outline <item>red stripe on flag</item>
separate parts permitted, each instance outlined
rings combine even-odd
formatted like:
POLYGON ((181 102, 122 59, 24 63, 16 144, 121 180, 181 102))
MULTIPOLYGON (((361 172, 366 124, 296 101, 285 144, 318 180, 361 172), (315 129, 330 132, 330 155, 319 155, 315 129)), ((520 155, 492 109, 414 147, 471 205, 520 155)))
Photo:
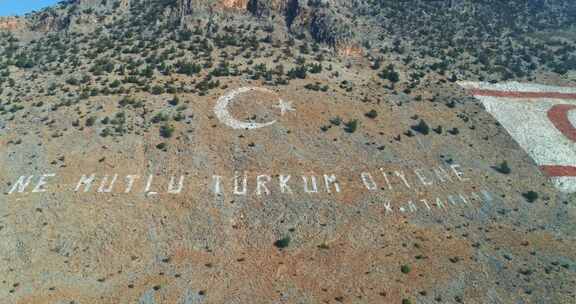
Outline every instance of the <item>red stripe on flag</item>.
POLYGON ((576 166, 562 166, 550 165, 546 165, 544 166, 540 166, 540 168, 547 176, 554 177, 565 177, 576 176, 576 166))
POLYGON ((572 110, 576 109, 576 105, 558 104, 560 105, 554 105, 547 113, 549 119, 560 132, 565 136, 576 143, 576 130, 570 121, 568 117, 568 112, 572 110))
POLYGON ((486 90, 476 89, 471 90, 472 95, 479 96, 501 97, 512 98, 542 98, 565 99, 576 99, 576 93, 549 92, 530 92, 508 91, 486 90))

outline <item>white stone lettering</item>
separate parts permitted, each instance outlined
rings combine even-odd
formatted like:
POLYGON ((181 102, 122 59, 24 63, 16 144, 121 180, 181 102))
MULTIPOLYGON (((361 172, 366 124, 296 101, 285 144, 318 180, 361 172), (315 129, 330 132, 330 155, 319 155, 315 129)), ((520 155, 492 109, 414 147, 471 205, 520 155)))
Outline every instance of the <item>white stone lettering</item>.
POLYGON ((288 184, 288 180, 289 181, 291 177, 290 175, 284 176, 286 175, 280 175, 279 178, 279 182, 281 193, 286 193, 291 194, 293 193, 292 190, 288 184))
POLYGON ((361 178, 366 188, 367 189, 371 191, 377 190, 378 187, 371 174, 367 172, 362 172, 361 174, 361 178))
POLYGON ((335 175, 326 175, 325 173, 324 178, 327 193, 331 193, 332 185, 333 185, 336 192, 339 193, 340 191, 340 186, 335 175))
POLYGON ((147 195, 155 195, 159 193, 155 191, 151 191, 152 187, 152 185, 154 177, 151 173, 148 177, 146 185, 144 192, 147 195))
POLYGON ((465 195, 461 194, 459 194, 459 197, 464 204, 468 206, 470 206, 470 204, 467 197, 465 195))
POLYGON ((50 177, 53 177, 57 175, 53 173, 49 173, 51 174, 45 174, 41 175, 38 182, 35 187, 32 191, 33 193, 46 192, 46 188, 45 190, 44 187, 47 183, 46 179, 50 177))
POLYGON ((8 193, 9 194, 11 194, 15 192, 15 191, 20 193, 24 192, 31 182, 34 176, 32 175, 27 177, 25 176, 20 176, 16 183, 14 184, 8 193))
POLYGON ((311 188, 309 187, 308 178, 307 176, 302 176, 304 185, 304 192, 309 193, 317 193, 318 191, 317 180, 316 176, 310 176, 311 184, 311 188))
POLYGON ((247 175, 245 172, 242 179, 242 189, 239 189, 239 185, 238 178, 239 178, 237 173, 235 173, 234 178, 234 189, 233 193, 236 195, 247 195, 247 175))
POLYGON ((454 173, 460 181, 466 181, 470 180, 468 178, 464 178, 464 173, 458 169, 462 167, 461 166, 457 164, 454 164, 450 166, 450 167, 454 173))
POLYGON ((454 197, 451 195, 449 195, 448 198, 448 200, 452 205, 457 206, 458 204, 454 197))
POLYGON ((118 175, 116 174, 115 174, 110 182, 110 183, 107 187, 107 184, 109 176, 107 174, 102 180, 100 186, 97 191, 101 193, 108 193, 112 192, 112 190, 117 179, 118 175))
POLYGON ((408 208, 410 211, 411 212, 416 212, 418 209, 416 205, 415 205, 413 201, 409 201, 408 204, 408 208))
POLYGON ((133 187, 135 180, 139 179, 141 177, 137 175, 127 175, 126 178, 127 184, 126 188, 124 192, 126 193, 130 193, 133 187))
POLYGON ((385 180, 385 182, 388 188, 388 190, 393 190, 393 188, 391 184, 387 174, 384 169, 385 168, 381 168, 378 170, 380 170, 382 175, 385 180))
POLYGON ((405 185, 406 187, 410 189, 411 187, 407 180, 403 171, 395 171, 395 175, 401 179, 405 185))
POLYGON ((385 212, 387 216, 389 213, 393 213, 393 210, 391 206, 391 202, 390 201, 386 201, 384 204, 385 212))
POLYGON ((432 210, 431 209, 430 205, 429 205, 427 200, 425 199, 421 199, 420 201, 425 205, 428 210, 432 210))
POLYGON ((170 181, 168 187, 168 191, 166 191, 170 194, 178 194, 182 191, 183 187, 184 176, 181 175, 179 179, 178 185, 176 188, 174 181, 175 179, 173 175, 170 179, 170 181))
POLYGON ((438 208, 443 209, 445 208, 445 206, 443 202, 440 198, 436 198, 436 200, 435 204, 438 208))
POLYGON ((78 182, 76 187, 75 189, 75 193, 76 191, 77 193, 84 184, 84 191, 82 192, 88 192, 90 189, 92 184, 95 179, 95 174, 93 174, 89 176, 83 175, 82 176, 78 182))
POLYGON ((433 171, 439 181, 443 183, 443 182, 448 181, 452 181, 452 179, 450 175, 446 171, 443 167, 439 166, 435 168, 433 168, 433 171))
POLYGON ((261 175, 257 176, 257 191, 256 189, 257 195, 262 195, 264 192, 267 196, 268 195, 270 194, 270 190, 268 188, 266 184, 271 181, 271 177, 268 175, 261 175))
POLYGON ((222 192, 222 176, 214 175, 213 176, 214 186, 214 190, 213 190, 215 194, 221 194, 222 192))
POLYGON ((425 177, 422 171, 424 171, 421 169, 415 169, 414 171, 416 175, 420 181, 424 186, 429 186, 433 184, 433 182, 428 180, 426 176, 425 177))

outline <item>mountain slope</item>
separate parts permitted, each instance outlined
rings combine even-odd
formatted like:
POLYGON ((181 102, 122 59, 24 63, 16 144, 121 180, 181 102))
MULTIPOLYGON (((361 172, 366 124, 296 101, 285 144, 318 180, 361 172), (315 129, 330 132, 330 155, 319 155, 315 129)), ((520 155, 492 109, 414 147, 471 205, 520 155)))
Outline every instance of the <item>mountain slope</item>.
POLYGON ((571 303, 575 300, 576 263, 574 229, 576 214, 574 195, 558 192, 526 153, 484 107, 457 84, 459 80, 497 82, 512 80, 575 87, 574 3, 570 1, 281 1, 246 0, 200 1, 72 0, 25 17, 6 19, 0 26, 0 248, 0 303, 143 303, 571 303), (246 86, 260 88, 229 99, 223 98, 246 86))

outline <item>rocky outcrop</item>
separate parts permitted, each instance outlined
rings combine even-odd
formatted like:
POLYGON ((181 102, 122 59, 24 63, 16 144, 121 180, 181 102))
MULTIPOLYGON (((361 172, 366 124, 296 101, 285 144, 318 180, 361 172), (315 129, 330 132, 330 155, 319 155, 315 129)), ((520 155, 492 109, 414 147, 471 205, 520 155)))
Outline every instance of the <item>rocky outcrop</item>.
POLYGON ((219 3, 220 7, 221 7, 225 9, 231 9, 244 10, 247 8, 249 0, 223 0, 219 3))
POLYGON ((178 15, 183 16, 192 14, 193 10, 193 5, 194 1, 190 0, 178 0, 177 3, 177 11, 178 15))
POLYGON ((129 8, 130 6, 130 0, 120 0, 119 3, 119 8, 124 10, 129 8))
MULTIPOLYGON (((348 43, 353 34, 351 28, 347 23, 346 18, 342 18, 335 10, 340 5, 326 0, 315 0, 311 1, 299 0, 172 0, 174 1, 150 2, 143 2, 139 4, 146 8, 158 10, 159 16, 169 16, 173 20, 178 21, 182 24, 186 24, 193 14, 209 11, 213 13, 224 12, 230 12, 247 13, 259 18, 268 18, 275 16, 276 22, 280 21, 287 30, 297 33, 305 33, 319 42, 335 46, 342 43, 348 43)), ((106 6, 102 6, 102 0, 74 0, 66 4, 71 9, 62 9, 50 8, 31 15, 29 18, 30 28, 35 31, 44 32, 61 31, 75 28, 74 24, 78 23, 83 26, 88 23, 94 24, 91 18, 82 16, 82 11, 87 8, 95 8, 101 10, 115 10, 111 13, 118 13, 131 7, 133 0, 121 0, 114 5, 110 1, 106 6)), ((21 21, 17 18, 5 18, 0 24, 0 29, 7 29, 12 30, 21 26, 21 21)))
POLYGON ((341 56, 347 57, 358 58, 362 57, 364 53, 362 47, 355 43, 347 42, 344 42, 340 43, 335 46, 337 53, 341 56))
POLYGON ((272 1, 253 0, 249 0, 247 6, 247 10, 254 15, 260 17, 265 16, 270 14, 274 11, 274 7, 272 1))
POLYGON ((264 17, 272 15, 277 15, 282 16, 288 29, 295 32, 308 32, 316 41, 334 46, 339 43, 346 42, 353 37, 351 27, 346 19, 340 16, 336 11, 337 3, 333 1, 321 0, 306 1, 302 0, 283 0, 279 1, 249 0, 246 8, 248 12, 258 17, 264 17))
POLYGON ((310 33, 315 40, 320 42, 329 44, 333 46, 351 39, 353 35, 351 26, 346 19, 341 17, 329 8, 322 7, 314 10, 311 15, 309 29, 310 33))
POLYGON ((60 31, 66 29, 70 24, 70 16, 63 14, 59 14, 52 10, 46 10, 34 16, 33 24, 32 29, 36 31, 46 32, 55 31, 60 31))
POLYGON ((75 0, 74 3, 75 4, 81 5, 84 6, 90 6, 101 5, 102 3, 102 1, 98 0, 75 0))

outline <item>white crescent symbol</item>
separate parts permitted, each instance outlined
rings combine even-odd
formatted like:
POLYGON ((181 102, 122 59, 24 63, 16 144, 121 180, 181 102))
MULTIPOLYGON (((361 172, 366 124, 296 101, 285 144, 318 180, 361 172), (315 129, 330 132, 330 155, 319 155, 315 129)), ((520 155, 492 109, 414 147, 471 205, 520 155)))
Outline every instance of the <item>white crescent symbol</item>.
POLYGON ((234 129, 254 129, 266 127, 275 124, 276 120, 265 123, 246 122, 237 120, 229 113, 228 109, 228 105, 231 104, 238 95, 244 93, 251 91, 259 91, 269 93, 275 93, 272 91, 264 88, 252 87, 242 87, 222 96, 218 100, 216 105, 214 111, 218 119, 224 124, 234 129))

